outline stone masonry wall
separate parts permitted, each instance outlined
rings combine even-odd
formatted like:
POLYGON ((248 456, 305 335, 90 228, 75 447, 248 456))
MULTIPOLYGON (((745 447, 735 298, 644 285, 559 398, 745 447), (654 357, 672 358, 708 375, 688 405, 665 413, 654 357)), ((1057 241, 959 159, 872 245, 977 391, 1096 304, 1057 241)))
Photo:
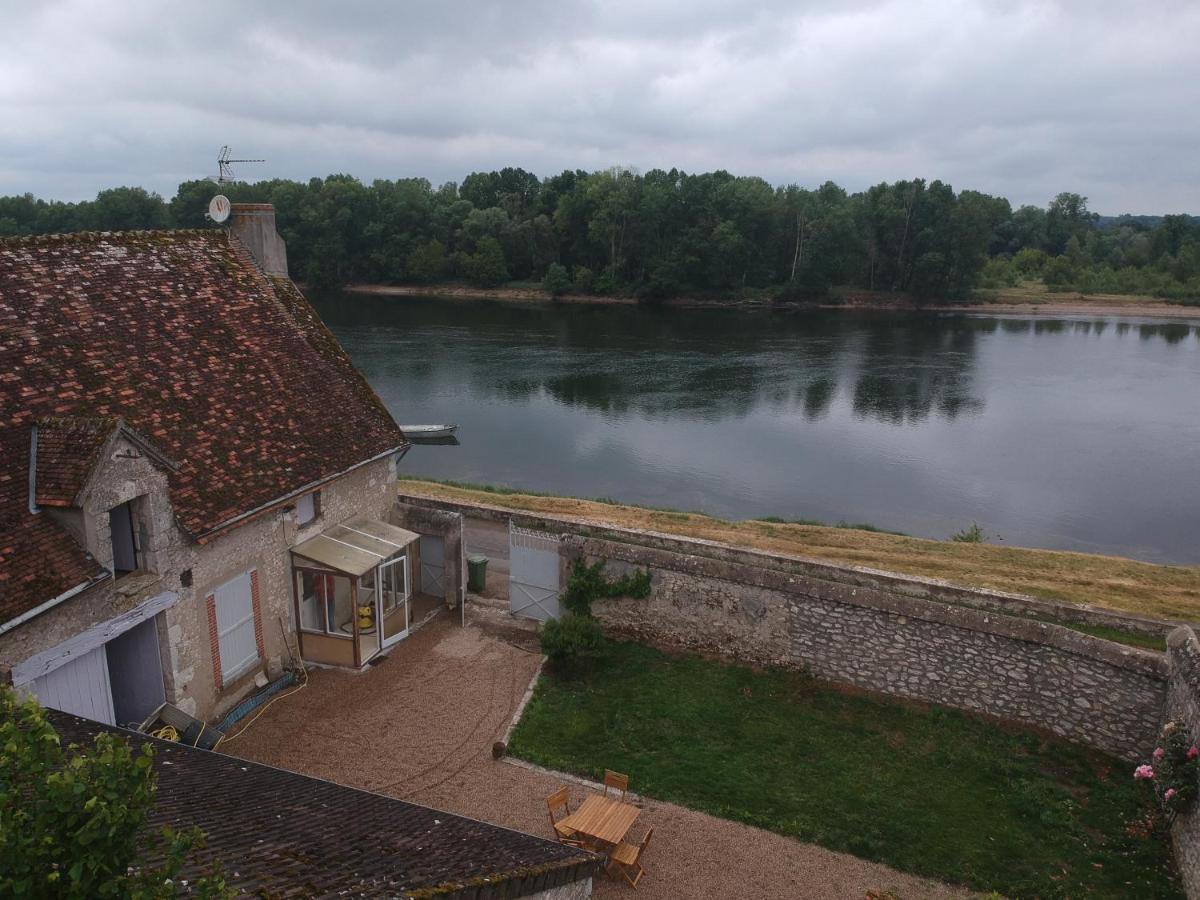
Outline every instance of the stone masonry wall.
MULTIPOLYGON (((1168 654, 1170 670, 1165 719, 1186 722, 1192 730, 1193 738, 1200 739, 1200 641, 1192 627, 1181 626, 1172 632, 1168 639, 1168 654)), ((1171 829, 1176 861, 1188 896, 1192 898, 1200 897, 1200 808, 1178 818, 1171 829)))
MULTIPOLYGON (((448 609, 457 608, 461 596, 465 575, 463 571, 463 542, 464 538, 463 519, 461 514, 415 506, 397 501, 393 506, 390 514, 392 523, 418 534, 440 537, 443 541, 443 560, 444 570, 442 595, 448 609)), ((414 573, 414 585, 418 582, 414 573)))
POLYGON ((568 533, 588 537, 610 538, 654 549, 669 550, 687 555, 698 554, 717 560, 764 567, 797 575, 885 591, 892 594, 931 600, 988 611, 1043 618, 1164 637, 1178 623, 1135 615, 1088 604, 1068 603, 993 590, 969 587, 934 578, 902 574, 784 554, 727 545, 714 541, 604 525, 573 517, 520 512, 497 506, 452 500, 401 491, 398 498, 405 503, 460 513, 469 518, 517 525, 554 534, 568 533))
POLYGON ((567 535, 561 544, 565 564, 577 557, 608 560, 612 576, 647 566, 652 574, 652 595, 645 600, 623 599, 594 603, 593 612, 609 630, 643 640, 715 652, 757 663, 803 666, 819 677, 889 694, 943 704, 1033 725, 1131 760, 1146 751, 1159 726, 1166 694, 1166 660, 1162 655, 1109 642, 1056 625, 713 558, 645 547, 635 543, 567 535))

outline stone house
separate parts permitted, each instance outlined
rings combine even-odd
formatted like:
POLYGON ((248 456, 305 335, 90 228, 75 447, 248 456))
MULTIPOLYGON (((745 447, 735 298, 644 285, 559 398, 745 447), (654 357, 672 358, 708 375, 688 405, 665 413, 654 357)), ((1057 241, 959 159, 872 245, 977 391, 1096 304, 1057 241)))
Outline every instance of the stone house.
POLYGON ((75 234, 0 240, 0 665, 13 684, 26 687, 47 705, 113 725, 139 722, 166 700, 196 718, 218 717, 301 652, 306 660, 357 666, 406 633, 418 536, 390 524, 397 464, 409 445, 398 426, 289 277, 271 206, 235 204, 229 229, 75 234), (344 551, 354 565, 339 567, 330 550, 344 551), (303 544, 316 559, 292 555, 303 544))

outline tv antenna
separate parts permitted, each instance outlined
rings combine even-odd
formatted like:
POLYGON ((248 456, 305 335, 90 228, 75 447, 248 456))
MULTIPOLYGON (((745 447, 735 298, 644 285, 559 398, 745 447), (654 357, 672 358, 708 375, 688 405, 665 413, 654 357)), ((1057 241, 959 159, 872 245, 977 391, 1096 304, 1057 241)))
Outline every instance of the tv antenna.
POLYGON ((228 184, 237 180, 231 164, 252 163, 264 163, 264 159, 230 159, 231 148, 225 144, 221 149, 218 160, 219 173, 215 180, 216 184, 228 184))

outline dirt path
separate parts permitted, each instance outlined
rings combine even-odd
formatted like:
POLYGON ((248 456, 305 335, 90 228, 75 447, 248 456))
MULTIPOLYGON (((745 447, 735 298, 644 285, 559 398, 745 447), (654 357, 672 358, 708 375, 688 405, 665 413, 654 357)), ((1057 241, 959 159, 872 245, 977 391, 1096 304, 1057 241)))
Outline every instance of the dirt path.
MULTIPOLYGON (((361 675, 325 669, 313 671, 308 687, 270 707, 244 734, 222 746, 224 752, 549 837, 544 798, 562 783, 556 777, 491 759, 491 744, 502 736, 540 660, 533 635, 499 611, 473 606, 465 629, 443 616, 397 646, 385 662, 361 675)), ((649 824, 656 828, 654 842, 644 858, 648 873, 635 896, 650 898, 716 897, 743 898, 839 898, 863 900, 868 891, 892 891, 897 898, 963 897, 969 894, 875 864, 668 804, 648 800, 633 833, 638 837, 649 824)), ((596 884, 596 897, 634 897, 626 887, 602 877, 596 884)), ((572 806, 586 794, 582 787, 572 786, 572 806)))

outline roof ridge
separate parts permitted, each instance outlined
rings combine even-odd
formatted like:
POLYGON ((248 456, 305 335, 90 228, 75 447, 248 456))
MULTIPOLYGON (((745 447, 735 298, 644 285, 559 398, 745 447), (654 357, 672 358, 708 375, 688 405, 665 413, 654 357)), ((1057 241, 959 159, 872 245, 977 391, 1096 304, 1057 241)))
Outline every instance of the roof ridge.
POLYGON ((45 243, 66 243, 74 241, 83 242, 126 237, 130 238, 147 237, 180 237, 228 235, 227 230, 220 228, 180 228, 176 229, 85 230, 68 232, 59 232, 24 235, 0 236, 0 247, 6 246, 45 243))
POLYGON ((67 414, 69 415, 55 415, 39 417, 34 422, 40 427, 57 427, 71 429, 100 425, 106 426, 110 429, 115 428, 121 420, 121 416, 109 415, 67 414))

